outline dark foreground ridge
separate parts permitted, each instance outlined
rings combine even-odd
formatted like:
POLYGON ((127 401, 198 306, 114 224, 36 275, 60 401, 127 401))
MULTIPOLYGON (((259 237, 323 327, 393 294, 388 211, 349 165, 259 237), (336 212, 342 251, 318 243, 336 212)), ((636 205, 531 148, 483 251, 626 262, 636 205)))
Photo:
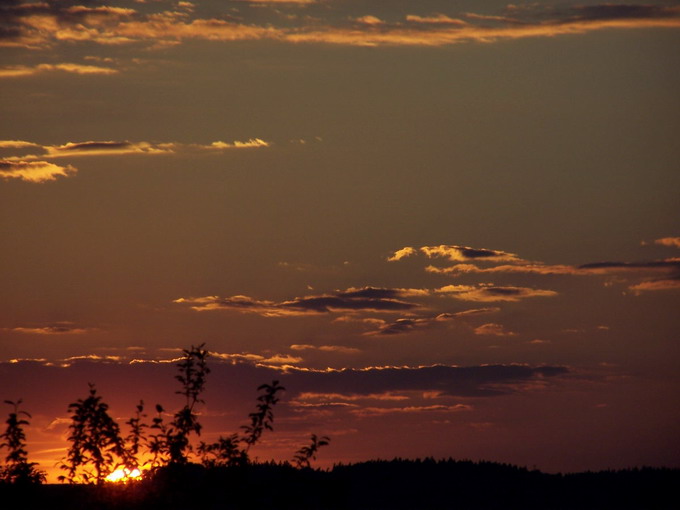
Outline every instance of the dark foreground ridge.
POLYGON ((30 486, 0 485, 0 507, 22 509, 78 510, 149 509, 167 510, 256 509, 349 509, 356 510, 409 509, 539 509, 544 510, 583 509, 680 509, 680 500, 677 489, 680 485, 680 469, 650 468, 557 475, 499 463, 444 460, 395 460, 389 461, 372 461, 348 465, 339 465, 330 470, 297 469, 288 464, 265 463, 241 466, 208 468, 195 464, 177 465, 161 468, 150 478, 130 484, 78 485, 36 485, 30 486))

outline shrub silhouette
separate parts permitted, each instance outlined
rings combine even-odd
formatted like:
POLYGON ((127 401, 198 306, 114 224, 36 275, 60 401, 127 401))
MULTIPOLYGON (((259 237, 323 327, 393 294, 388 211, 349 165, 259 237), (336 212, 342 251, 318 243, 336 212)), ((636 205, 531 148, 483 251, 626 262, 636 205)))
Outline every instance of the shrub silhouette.
POLYGON ((316 434, 311 434, 311 443, 307 446, 302 447, 295 453, 293 464, 299 468, 310 468, 310 460, 316 460, 316 454, 321 447, 329 444, 330 440, 327 436, 323 436, 319 439, 316 434))
POLYGON ((26 439, 23 426, 30 424, 26 418, 32 418, 28 412, 18 410, 22 400, 20 399, 15 402, 6 399, 5 403, 13 407, 6 421, 7 426, 5 432, 0 435, 0 449, 4 448, 8 450, 4 465, 0 469, 0 481, 7 483, 20 485, 35 484, 43 482, 45 478, 45 473, 36 468, 37 463, 29 462, 26 447, 26 439))

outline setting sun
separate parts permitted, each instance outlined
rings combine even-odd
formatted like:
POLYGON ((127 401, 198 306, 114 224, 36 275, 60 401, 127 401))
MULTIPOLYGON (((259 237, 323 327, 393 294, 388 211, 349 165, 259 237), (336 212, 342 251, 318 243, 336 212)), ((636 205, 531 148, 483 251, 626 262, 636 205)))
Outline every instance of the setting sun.
POLYGON ((137 480, 141 479, 142 474, 140 470, 136 468, 132 470, 126 468, 122 468, 114 471, 107 476, 105 480, 109 482, 119 483, 120 482, 124 483, 133 480, 137 480))

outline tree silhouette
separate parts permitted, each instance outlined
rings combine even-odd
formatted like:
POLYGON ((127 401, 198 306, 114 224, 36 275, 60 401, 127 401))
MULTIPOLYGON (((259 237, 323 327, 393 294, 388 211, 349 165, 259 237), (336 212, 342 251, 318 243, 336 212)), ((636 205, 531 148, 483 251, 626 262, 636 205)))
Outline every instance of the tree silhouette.
MULTIPOLYGON (((191 434, 201 435, 202 425, 198 422, 197 405, 204 402, 200 397, 205 388, 206 378, 210 370, 207 365, 208 352, 202 344, 183 350, 184 356, 177 365, 180 373, 174 378, 181 383, 181 389, 175 392, 185 397, 184 406, 175 413, 169 422, 164 421, 165 409, 159 404, 155 405, 156 413, 149 425, 145 423, 144 402, 140 401, 133 416, 125 423, 129 428, 129 434, 123 439, 118 424, 108 413, 108 406, 98 394, 94 384, 89 384, 89 396, 68 405, 68 411, 72 413, 68 439, 70 446, 59 467, 67 472, 58 479, 63 481, 101 484, 116 468, 124 468, 128 473, 140 468, 140 457, 144 450, 153 457, 148 463, 154 472, 173 465, 173 472, 181 473, 194 457, 191 434)), ((242 433, 219 438, 215 443, 199 442, 196 452, 205 467, 250 465, 249 451, 260 439, 265 430, 273 430, 274 415, 273 409, 280 399, 279 395, 285 388, 275 379, 271 384, 263 384, 258 387, 256 410, 248 415, 250 423, 241 427, 242 433)), ((312 435, 312 443, 298 450, 295 457, 297 468, 309 467, 319 448, 329 443, 329 437, 312 435)), ((14 430, 27 422, 18 418, 16 407, 13 416, 14 430)), ((23 455, 25 462, 25 450, 19 448, 23 455)))
POLYGON ((115 469, 116 465, 126 460, 126 453, 118 424, 108 413, 108 406, 97 393, 94 384, 90 383, 89 396, 85 399, 79 399, 67 407, 72 414, 71 419, 69 440, 71 445, 60 467, 67 471, 67 475, 63 475, 58 478, 62 481, 66 480, 72 483, 81 480, 86 483, 95 482, 100 485, 107 476, 115 469))
POLYGON ((32 418, 28 412, 18 410, 22 400, 20 399, 15 402, 8 400, 4 401, 13 407, 6 421, 7 426, 5 432, 0 435, 0 449, 4 448, 8 450, 4 465, 0 469, 0 481, 12 484, 24 485, 42 483, 45 479, 45 473, 36 468, 37 463, 29 462, 26 447, 26 439, 23 426, 30 424, 26 418, 32 418))
POLYGON ((210 370, 207 366, 208 351, 202 348, 206 345, 202 344, 198 346, 183 350, 185 356, 178 365, 180 374, 174 377, 182 384, 182 389, 175 392, 185 396, 186 401, 184 407, 175 413, 173 420, 166 430, 166 440, 165 444, 170 464, 184 464, 188 462, 188 456, 191 451, 191 446, 189 436, 193 432, 200 436, 202 426, 198 421, 198 417, 194 411, 197 404, 205 402, 198 397, 204 391, 206 377, 210 370))

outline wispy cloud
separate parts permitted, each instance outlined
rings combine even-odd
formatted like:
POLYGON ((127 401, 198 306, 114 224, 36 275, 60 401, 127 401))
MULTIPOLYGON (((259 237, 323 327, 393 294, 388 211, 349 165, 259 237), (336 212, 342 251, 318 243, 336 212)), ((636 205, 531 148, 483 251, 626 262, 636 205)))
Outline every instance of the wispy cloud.
POLYGON ((270 143, 258 138, 252 138, 245 141, 235 141, 231 142, 217 141, 207 144, 190 144, 174 142, 148 142, 114 141, 98 141, 70 142, 60 145, 43 145, 33 142, 17 140, 0 140, 0 149, 30 149, 28 154, 17 156, 8 156, 0 160, 0 178, 7 180, 14 179, 37 183, 53 181, 60 177, 69 177, 77 174, 77 168, 70 165, 62 166, 43 160, 48 159, 135 155, 165 155, 183 153, 218 153, 229 150, 264 148, 269 147, 270 143))
POLYGON ((116 69, 105 67, 72 63, 59 63, 57 64, 40 64, 33 66, 12 66, 0 68, 0 78, 15 78, 35 75, 41 73, 57 71, 72 73, 80 75, 110 75, 120 72, 116 69))
MULTIPOLYGON (((30 142, 0 141, 0 147, 10 147, 23 148, 32 147, 40 150, 41 154, 32 154, 21 156, 22 160, 42 158, 50 159, 67 157, 92 156, 141 155, 157 155, 199 151, 216 152, 234 149, 265 148, 271 145, 267 142, 258 138, 253 138, 245 141, 235 141, 231 142, 217 141, 207 144, 190 144, 175 142, 152 142, 142 141, 138 142, 109 140, 103 141, 70 142, 60 145, 41 145, 30 142)), ((18 157, 6 159, 20 159, 18 157)))
POLYGON ((438 267, 430 265, 424 269, 429 273, 444 274, 451 276, 456 276, 464 274, 497 274, 504 273, 527 274, 554 275, 587 274, 587 271, 579 271, 579 269, 573 266, 563 265, 549 265, 533 263, 528 264, 510 265, 508 264, 490 267, 480 267, 473 264, 458 264, 447 267, 438 267))
POLYGON ((44 326, 22 326, 11 328, 10 331, 20 333, 27 334, 50 335, 81 334, 87 333, 93 331, 93 329, 79 326, 77 324, 70 322, 59 322, 44 326))
POLYGON ((290 346, 290 349, 298 351, 309 350, 315 350, 325 352, 329 352, 347 354, 355 354, 361 352, 361 350, 356 348, 349 347, 337 345, 325 345, 317 346, 306 344, 294 344, 290 346))

